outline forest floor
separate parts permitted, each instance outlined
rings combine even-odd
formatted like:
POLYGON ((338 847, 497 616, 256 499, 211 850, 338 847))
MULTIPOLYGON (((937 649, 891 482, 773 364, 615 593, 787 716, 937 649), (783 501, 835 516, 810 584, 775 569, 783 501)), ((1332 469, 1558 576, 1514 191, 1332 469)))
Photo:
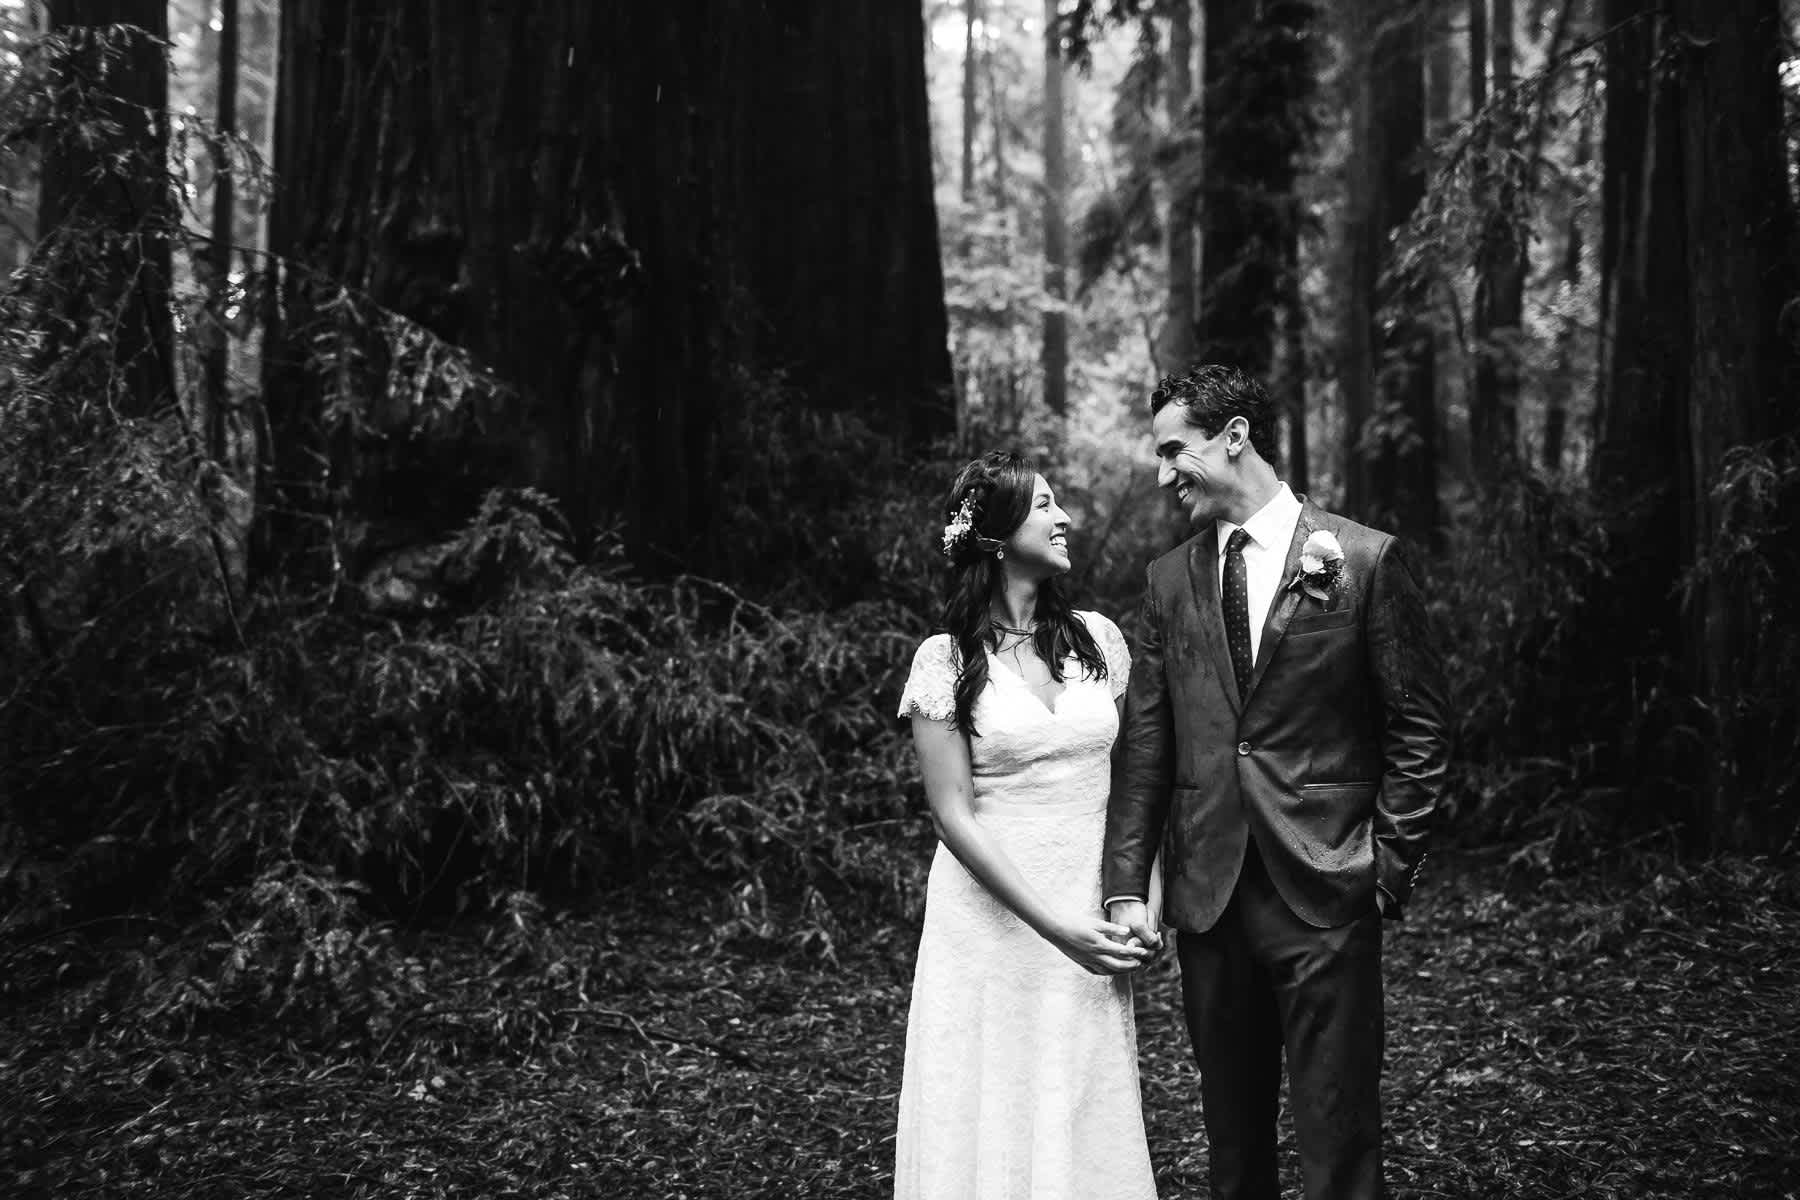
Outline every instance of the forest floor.
MULTIPOLYGON (((648 890, 606 914, 568 918, 506 954, 472 931, 420 935, 409 949, 427 975, 423 998, 375 1037, 327 1048, 288 1042, 276 1023, 157 1035, 122 1011, 96 1019, 93 981, 36 989, 0 1021, 0 1193, 12 1197, 645 1197, 886 1197, 914 933, 897 925, 864 928, 837 946, 834 956, 718 937, 675 891, 648 890)), ((1410 921, 1389 929, 1388 1174, 1395 1197, 1800 1197, 1800 882, 1768 861, 1734 859, 1684 866, 1643 860, 1549 882, 1508 871, 1496 856, 1442 856, 1410 921)), ((1138 993, 1144 1093, 1152 1153, 1163 1198, 1204 1196, 1206 1152, 1171 962, 1146 974, 1138 993)))

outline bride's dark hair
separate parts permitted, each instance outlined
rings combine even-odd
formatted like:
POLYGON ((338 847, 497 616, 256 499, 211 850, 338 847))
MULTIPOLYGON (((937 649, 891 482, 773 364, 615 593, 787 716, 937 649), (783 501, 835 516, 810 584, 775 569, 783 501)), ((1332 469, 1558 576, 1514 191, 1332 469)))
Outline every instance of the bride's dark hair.
MULTIPOLYGON (((986 649, 997 648, 999 636, 990 619, 990 602, 1003 577, 994 544, 1006 540, 1029 515, 1038 471, 1030 460, 1016 453, 990 452, 964 466, 956 475, 941 508, 950 529, 967 502, 969 531, 947 539, 945 550, 952 567, 941 623, 958 650, 959 669, 954 694, 954 727, 973 737, 978 735, 972 719, 973 706, 990 676, 986 649)), ((1037 628, 1032 639, 1036 652, 1048 664, 1054 680, 1063 681, 1063 660, 1072 652, 1090 678, 1106 677, 1105 657, 1083 622, 1075 616, 1060 576, 1042 582, 1036 599, 1037 628)))

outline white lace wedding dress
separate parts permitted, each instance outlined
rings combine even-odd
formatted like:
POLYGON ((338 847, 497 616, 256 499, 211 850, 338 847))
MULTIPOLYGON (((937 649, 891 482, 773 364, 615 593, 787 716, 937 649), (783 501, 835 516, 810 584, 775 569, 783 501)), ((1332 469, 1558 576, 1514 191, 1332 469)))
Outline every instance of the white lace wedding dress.
MULTIPOLYGON (((1142 1116, 1130 979, 1090 975, 1044 940, 989 894, 940 843, 931 866, 908 1025, 896 1144, 896 1200, 1155 1200, 1142 1116)), ((989 682, 974 707, 975 736, 971 741, 975 812, 1033 887, 1053 903, 1097 914, 1111 747, 1118 729, 1115 699, 1126 688, 1129 658, 1117 626, 1097 613, 1081 613, 1109 663, 1107 680, 1088 679, 1073 657, 1065 665, 1066 688, 1047 706, 1005 663, 991 656, 989 682)), ((899 713, 947 720, 952 714, 956 651, 948 635, 936 635, 918 647, 899 713)))

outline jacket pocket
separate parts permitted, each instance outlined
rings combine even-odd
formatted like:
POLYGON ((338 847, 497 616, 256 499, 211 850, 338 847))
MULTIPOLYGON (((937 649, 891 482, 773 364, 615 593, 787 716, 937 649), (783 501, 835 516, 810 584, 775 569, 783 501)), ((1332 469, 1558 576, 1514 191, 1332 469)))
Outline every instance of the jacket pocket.
POLYGON ((1297 637, 1329 630, 1348 627, 1356 623, 1358 613, 1352 608, 1347 606, 1340 609, 1303 617, 1295 616, 1290 622, 1286 633, 1287 637, 1297 637))
POLYGON ((1316 795, 1324 793, 1342 793, 1345 799, 1358 799, 1373 798, 1379 786, 1379 780, 1330 782, 1314 782, 1301 785, 1299 790, 1310 795, 1316 795))

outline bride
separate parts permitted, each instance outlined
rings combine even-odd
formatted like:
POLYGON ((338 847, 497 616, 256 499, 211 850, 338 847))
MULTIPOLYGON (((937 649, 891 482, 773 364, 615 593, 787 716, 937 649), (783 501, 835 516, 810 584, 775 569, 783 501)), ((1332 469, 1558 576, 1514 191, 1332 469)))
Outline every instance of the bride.
POLYGON ((1111 755, 1130 661, 1119 629, 1103 615, 1072 610, 1059 578, 1070 569, 1067 518, 1045 480, 1017 454, 989 453, 960 470, 946 499, 942 550, 953 566, 941 632, 918 647, 899 711, 909 718, 939 844, 931 867, 908 1025, 896 1144, 895 1195, 900 1200, 1155 1200, 1141 1111, 1130 974, 1153 953, 1102 914, 1100 868, 1111 755))

